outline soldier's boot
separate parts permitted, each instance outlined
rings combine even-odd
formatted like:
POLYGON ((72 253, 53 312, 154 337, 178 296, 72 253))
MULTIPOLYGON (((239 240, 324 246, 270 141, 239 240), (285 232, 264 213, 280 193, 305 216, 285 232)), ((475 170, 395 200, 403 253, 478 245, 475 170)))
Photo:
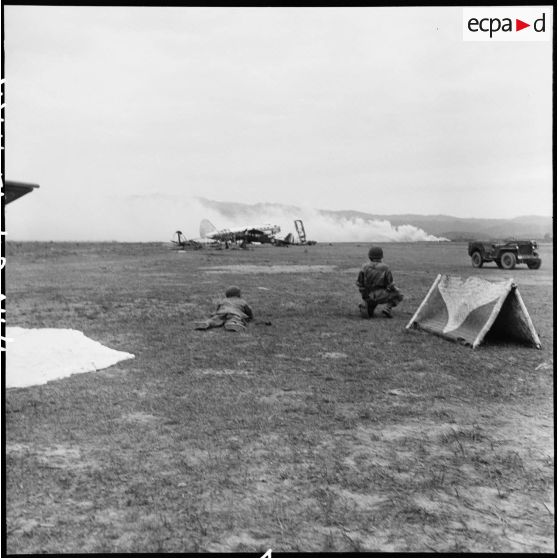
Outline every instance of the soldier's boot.
POLYGON ((203 321, 196 322, 195 330, 205 330, 216 327, 219 327, 223 325, 225 321, 223 317, 218 315, 215 315, 203 321))
POLYGON ((241 332, 246 330, 246 329, 245 325, 240 322, 241 321, 232 320, 225 323, 224 328, 229 331, 241 332))
POLYGON ((374 312, 376 305, 372 300, 366 300, 359 304, 359 309, 361 317, 365 319, 369 319, 374 317, 374 312))
POLYGON ((373 318, 374 317, 374 313, 377 306, 377 303, 373 302, 372 300, 368 300, 367 303, 368 314, 370 318, 373 318))

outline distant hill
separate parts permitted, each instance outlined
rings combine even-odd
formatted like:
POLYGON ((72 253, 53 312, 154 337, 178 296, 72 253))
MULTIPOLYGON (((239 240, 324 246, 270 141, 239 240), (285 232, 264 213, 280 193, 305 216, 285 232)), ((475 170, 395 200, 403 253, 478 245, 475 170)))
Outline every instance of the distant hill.
POLYGON ((514 237, 527 237, 535 239, 542 239, 547 235, 552 238, 553 221, 552 217, 538 216, 522 216, 511 219, 473 218, 462 218, 444 215, 419 215, 413 214, 391 215, 382 215, 370 214, 354 211, 321 211, 327 214, 335 215, 345 218, 354 218, 384 220, 388 220, 395 226, 409 224, 417 227, 432 235, 441 236, 454 240, 467 240, 471 238, 484 239, 514 237))
MULTIPOLYGON (((530 238, 535 240, 552 239, 553 229, 553 218, 544 216, 521 216, 510 219, 476 218, 462 218, 445 215, 390 214, 386 215, 373 214, 352 210, 323 210, 315 209, 316 213, 322 216, 341 221, 388 221, 395 227, 406 225, 411 225, 420 229, 431 235, 458 241, 464 241, 474 239, 482 240, 512 238, 530 238)), ((266 214, 289 213, 295 218, 301 213, 301 208, 293 205, 266 203, 248 204, 216 201, 199 198, 200 202, 206 207, 214 210, 229 218, 246 219, 253 219, 256 214, 260 220, 265 220, 266 214)))

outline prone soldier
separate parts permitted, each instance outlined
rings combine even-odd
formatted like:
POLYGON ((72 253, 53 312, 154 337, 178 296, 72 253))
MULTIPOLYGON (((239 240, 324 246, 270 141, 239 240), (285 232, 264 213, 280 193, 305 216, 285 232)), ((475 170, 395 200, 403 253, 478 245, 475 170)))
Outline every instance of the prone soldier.
POLYGON ((215 311, 210 318, 204 321, 196 323, 195 329, 204 330, 211 328, 224 326, 225 329, 231 331, 245 331, 247 322, 253 319, 253 311, 247 303, 241 296, 241 291, 239 287, 235 286, 231 286, 226 289, 225 298, 220 300, 215 311))

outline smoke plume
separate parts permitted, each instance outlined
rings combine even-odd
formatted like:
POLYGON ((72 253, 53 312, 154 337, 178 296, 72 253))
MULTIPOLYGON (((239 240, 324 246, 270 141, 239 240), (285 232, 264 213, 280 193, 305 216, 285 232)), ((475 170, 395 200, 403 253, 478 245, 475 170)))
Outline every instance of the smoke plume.
POLYGON ((169 241, 178 229, 188 238, 200 238, 200 220, 207 219, 213 223, 217 229, 272 224, 281 226, 280 237, 292 232, 297 240, 294 219, 303 220, 308 240, 323 242, 405 242, 446 240, 427 233, 423 230, 411 225, 394 226, 387 220, 368 218, 362 212, 358 217, 345 215, 352 212, 321 211, 313 208, 266 203, 252 205, 229 202, 219 202, 201 198, 154 193, 146 195, 98 197, 85 199, 75 198, 71 212, 60 213, 56 200, 51 201, 29 198, 28 203, 10 204, 9 238, 16 240, 109 241, 138 242, 169 241))
POLYGON ((308 239, 320 242, 395 242, 440 241, 448 239, 431 235, 423 230, 412 225, 393 226, 388 220, 358 217, 349 217, 332 212, 325 212, 311 208, 270 204, 245 205, 241 204, 227 204, 205 200, 197 200, 206 211, 206 216, 217 228, 234 227, 245 225, 278 224, 281 228, 281 234, 295 233, 294 219, 299 219, 303 221, 308 239))

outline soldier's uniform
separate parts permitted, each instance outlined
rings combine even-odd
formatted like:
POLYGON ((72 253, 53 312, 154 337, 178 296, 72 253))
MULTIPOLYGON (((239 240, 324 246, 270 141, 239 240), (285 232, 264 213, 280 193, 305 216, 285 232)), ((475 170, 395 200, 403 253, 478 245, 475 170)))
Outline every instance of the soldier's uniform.
POLYGON ((392 318, 391 309, 399 304, 403 299, 402 293, 395 287, 392 274, 389 266, 382 262, 383 254, 383 250, 378 247, 372 247, 369 251, 369 259, 371 260, 364 263, 360 271, 357 280, 357 285, 363 301, 359 306, 360 313, 363 318, 372 318, 377 305, 382 304, 386 304, 382 312, 387 317, 392 318))
POLYGON ((229 287, 224 295, 227 297, 219 301, 216 310, 210 318, 197 324, 195 329, 205 330, 211 328, 224 326, 224 328, 230 331, 245 331, 247 322, 253 319, 253 311, 247 303, 241 296, 241 290, 237 287, 229 287))

